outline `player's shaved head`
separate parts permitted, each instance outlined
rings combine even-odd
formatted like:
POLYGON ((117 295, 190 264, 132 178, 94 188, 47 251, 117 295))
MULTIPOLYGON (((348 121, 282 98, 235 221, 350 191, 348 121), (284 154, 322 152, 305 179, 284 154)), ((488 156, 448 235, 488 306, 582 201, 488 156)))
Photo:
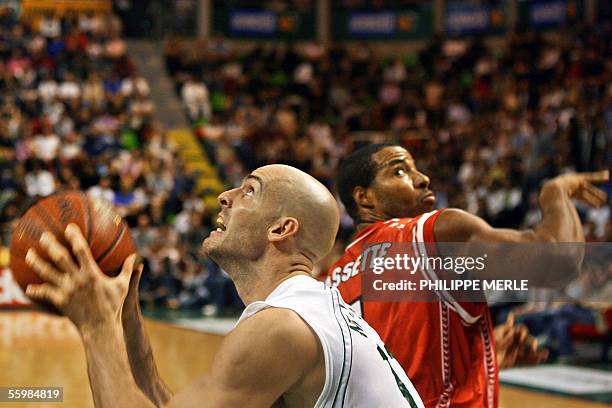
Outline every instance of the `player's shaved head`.
POLYGON ((266 166, 256 169, 251 175, 260 178, 266 198, 266 202, 272 205, 278 204, 278 217, 292 217, 298 220, 299 229, 295 237, 295 243, 297 250, 307 256, 312 262, 316 262, 325 256, 333 246, 339 225, 339 211, 336 201, 328 189, 313 177, 302 171, 290 166, 275 164, 266 166))
POLYGON ((231 275, 233 279, 242 279, 242 276, 254 277, 259 273, 257 267, 266 268, 273 264, 291 270, 312 271, 314 264, 325 256, 333 246, 339 226, 339 212, 337 202, 327 188, 311 176, 295 168, 284 165, 268 165, 255 170, 245 178, 240 186, 219 194, 220 211, 217 221, 219 225, 203 243, 205 252, 231 275))

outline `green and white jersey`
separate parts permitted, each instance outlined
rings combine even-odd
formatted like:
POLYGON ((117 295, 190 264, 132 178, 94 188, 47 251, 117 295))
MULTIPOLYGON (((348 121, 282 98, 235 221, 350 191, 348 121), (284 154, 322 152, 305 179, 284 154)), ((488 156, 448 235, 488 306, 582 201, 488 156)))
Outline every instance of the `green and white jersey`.
POLYGON ((248 305, 240 318, 239 322, 250 317, 262 310, 273 307, 290 309, 297 313, 313 330, 317 335, 323 348, 326 371, 326 380, 322 391, 314 408, 338 408, 342 407, 363 408, 424 408, 422 401, 414 387, 399 364, 387 349, 377 333, 343 301, 337 289, 328 287, 321 282, 307 276, 295 276, 283 282, 263 301, 258 301, 248 305))

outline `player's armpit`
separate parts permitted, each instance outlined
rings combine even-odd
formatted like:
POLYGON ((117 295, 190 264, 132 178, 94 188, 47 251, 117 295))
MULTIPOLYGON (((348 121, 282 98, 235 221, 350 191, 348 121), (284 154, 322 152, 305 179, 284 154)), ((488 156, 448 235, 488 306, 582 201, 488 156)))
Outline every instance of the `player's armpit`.
POLYGON ((481 218, 457 209, 445 209, 437 218, 434 227, 435 240, 439 243, 454 243, 438 245, 445 256, 463 256, 468 255, 476 257, 487 252, 487 263, 484 269, 475 273, 480 279, 526 279, 535 286, 553 287, 566 284, 574 278, 582 261, 583 249, 580 243, 566 244, 557 242, 551 236, 532 229, 520 230, 494 228, 481 218))
POLYGON ((323 352, 317 336, 307 324, 295 313, 287 309, 271 308, 258 313, 239 324, 223 341, 216 355, 208 375, 197 381, 175 395, 166 406, 171 407, 252 407, 270 407, 288 391, 294 393, 299 390, 302 383, 309 382, 318 375, 321 377, 321 386, 312 404, 313 405, 324 384, 325 372, 323 352))

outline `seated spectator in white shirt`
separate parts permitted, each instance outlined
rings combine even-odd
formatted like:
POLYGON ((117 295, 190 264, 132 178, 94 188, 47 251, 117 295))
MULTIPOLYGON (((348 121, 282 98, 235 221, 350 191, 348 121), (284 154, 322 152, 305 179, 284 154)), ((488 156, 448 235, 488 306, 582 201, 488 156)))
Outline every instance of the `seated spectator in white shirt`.
POLYGON ((111 181, 110 177, 102 177, 97 185, 92 186, 87 190, 87 194, 90 198, 97 199, 101 199, 113 203, 115 198, 115 194, 111 186, 111 181))
POLYGON ((39 83, 37 88, 38 94, 40 98, 43 102, 47 103, 53 100, 56 96, 58 91, 58 87, 57 83, 50 74, 46 72, 42 75, 43 79, 39 83))
POLYGON ((56 183, 53 174, 46 170, 44 170, 39 162, 34 162, 33 169, 25 174, 25 183, 28 196, 35 197, 45 197, 54 193, 56 189, 56 183))
POLYGON ((196 120, 203 119, 208 120, 211 115, 211 110, 209 98, 209 92, 206 86, 203 82, 194 80, 194 78, 190 76, 182 86, 181 95, 184 104, 190 119, 194 121, 196 120))
POLYGON ((82 155, 83 152, 82 147, 83 142, 82 137, 79 133, 73 131, 68 133, 64 139, 64 143, 61 145, 60 149, 59 156, 62 161, 70 161, 79 159, 82 155))
POLYGON ((134 72, 131 76, 124 79, 121 86, 122 87, 121 92, 127 97, 131 97, 137 94, 147 98, 150 94, 150 88, 147 80, 143 77, 134 72))
POLYGON ((71 73, 66 73, 64 77, 64 81, 59 85, 58 91, 58 95, 61 99, 65 101, 69 101, 74 100, 80 98, 81 93, 81 89, 79 84, 76 80, 75 75, 71 73))
POLYGON ((58 154, 61 141, 58 135, 56 135, 50 125, 44 125, 42 134, 39 134, 34 137, 33 150, 33 156, 46 162, 54 160, 58 154))

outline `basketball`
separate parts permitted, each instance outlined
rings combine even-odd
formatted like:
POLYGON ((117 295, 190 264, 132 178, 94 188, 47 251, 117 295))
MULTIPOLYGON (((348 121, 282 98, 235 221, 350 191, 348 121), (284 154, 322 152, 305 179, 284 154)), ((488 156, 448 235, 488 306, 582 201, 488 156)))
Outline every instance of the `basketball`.
POLYGON ((47 259, 46 252, 39 247, 39 240, 43 232, 47 231, 52 233, 61 244, 70 250, 70 245, 63 235, 68 224, 73 223, 79 226, 91 249, 93 257, 103 272, 110 276, 115 276, 120 272, 123 262, 130 254, 135 252, 135 246, 126 223, 116 212, 109 202, 89 198, 86 194, 76 191, 69 191, 56 194, 41 200, 27 210, 18 222, 13 235, 10 252, 10 267, 17 283, 24 291, 28 284, 43 282, 33 270, 25 263, 25 257, 28 249, 34 248, 38 254, 47 259))

